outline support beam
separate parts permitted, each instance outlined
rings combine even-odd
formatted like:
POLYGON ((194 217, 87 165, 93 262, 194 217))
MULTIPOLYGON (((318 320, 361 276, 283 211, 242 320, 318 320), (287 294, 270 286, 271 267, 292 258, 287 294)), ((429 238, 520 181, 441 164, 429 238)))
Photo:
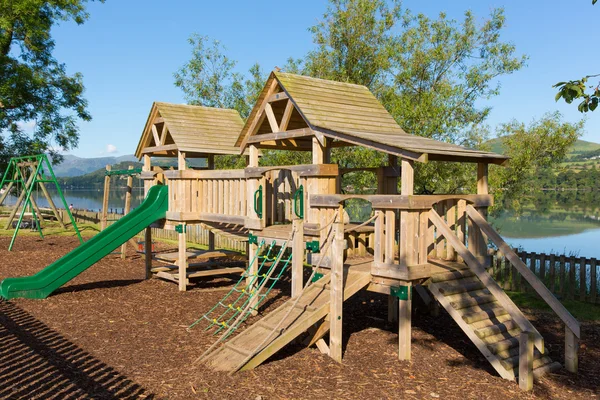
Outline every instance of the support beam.
POLYGON ((178 165, 178 170, 182 171, 187 169, 186 162, 186 156, 185 152, 178 151, 177 153, 178 165))
POLYGON ((187 287, 187 257, 186 250, 187 252, 186 241, 186 225, 184 222, 182 225, 182 232, 178 234, 178 277, 179 291, 186 291, 187 287))
MULTIPOLYGON (((248 269, 248 273, 246 279, 246 292, 252 292, 256 285, 256 281, 253 281, 254 275, 257 274, 259 261, 258 256, 258 245, 254 243, 248 245, 248 259, 251 264, 248 269)), ((254 309, 257 297, 255 297, 251 300, 250 309, 254 309)), ((255 312, 252 313, 255 314, 255 312)))
MULTIPOLYGON (((342 331, 344 279, 343 257, 344 243, 344 231, 343 216, 341 214, 334 225, 334 237, 331 250, 331 278, 330 282, 331 286, 330 293, 330 337, 329 350, 331 358, 337 362, 342 363, 342 331)), ((344 209, 340 206, 338 212, 342 214, 344 209)))
POLYGON ((150 279, 152 275, 151 268, 152 270, 152 234, 151 227, 147 227, 145 230, 144 245, 145 269, 145 279, 150 279))
MULTIPOLYGON (((109 193, 110 189, 111 177, 107 174, 105 177, 104 185, 103 202, 102 208, 101 225, 101 230, 107 229, 108 220, 107 222, 108 217, 108 213, 109 193)), ((106 172, 111 171, 111 165, 106 165, 106 172)))
POLYGON ((398 356, 400 360, 411 360, 411 339, 412 323, 411 319, 412 305, 412 282, 404 282, 403 284, 407 286, 407 300, 399 300, 398 337, 399 343, 398 356))
MULTIPOLYGON (((418 243, 417 239, 418 219, 418 212, 408 211, 401 211, 400 216, 400 232, 399 255, 399 264, 402 266, 416 265, 418 261, 418 243)), ((414 161, 403 159, 401 165, 401 195, 406 196, 414 195, 414 161)))
POLYGON ((279 132, 280 130, 275 117, 271 104, 267 103, 265 105, 265 112, 270 126, 273 133, 279 132))
POLYGON ((288 100, 283 114, 282 119, 279 125, 280 130, 283 131, 287 131, 288 126, 291 119, 292 113, 294 109, 294 106, 290 99, 288 100))
POLYGON ((159 146, 162 145, 159 136, 157 128, 155 124, 154 123, 151 127, 152 132, 155 144, 155 146, 159 146))
POLYGON ((518 380, 520 389, 527 391, 533 390, 533 373, 534 351, 534 336, 532 332, 525 332, 521 332, 519 339, 519 353, 518 380))
MULTIPOLYGON (((132 189, 133 181, 133 176, 128 174, 127 179, 127 183, 125 203, 124 212, 124 216, 128 214, 130 212, 131 204, 132 189)), ((126 259, 127 242, 121 245, 121 259, 126 259)), ((133 169, 133 166, 129 166, 129 170, 133 169)))
POLYGON ((303 219, 294 219, 293 224, 294 236, 292 246, 292 297, 298 296, 302 291, 304 283, 303 282, 304 249, 304 223, 303 219))
POLYGON ((571 329, 567 326, 565 326, 565 367, 568 371, 573 373, 577 373, 578 369, 578 357, 579 341, 577 337, 571 329))
POLYGON ((326 138, 324 139, 325 145, 322 145, 320 141, 316 137, 312 137, 312 164, 326 164, 330 163, 330 156, 331 148, 329 140, 326 138))

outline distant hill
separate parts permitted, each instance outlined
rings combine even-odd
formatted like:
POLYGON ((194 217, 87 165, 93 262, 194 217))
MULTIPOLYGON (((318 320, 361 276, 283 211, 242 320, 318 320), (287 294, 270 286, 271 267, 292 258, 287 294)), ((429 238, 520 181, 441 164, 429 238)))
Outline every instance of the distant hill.
MULTIPOLYGON (((58 177, 58 182, 63 186, 69 187, 84 188, 98 187, 103 186, 105 174, 105 165, 104 167, 83 175, 70 177, 58 177)), ((112 165, 112 170, 121 170, 128 169, 129 165, 135 168, 141 168, 143 163, 127 161, 123 161, 112 165)), ((113 185, 120 186, 126 185, 127 176, 123 175, 124 176, 115 176, 113 185)), ((137 181, 139 177, 135 176, 133 185, 137 186, 141 184, 137 181)))
MULTIPOLYGON (((578 154, 593 151, 600 149, 600 144, 592 142, 581 140, 577 140, 573 146, 572 146, 567 155, 567 158, 570 158, 578 154)), ((501 138, 495 138, 488 141, 487 144, 491 146, 491 151, 501 154, 504 154, 504 147, 501 138)))
POLYGON ((106 167, 106 165, 112 165, 124 162, 137 162, 138 160, 132 155, 126 155, 118 157, 107 157, 87 158, 83 158, 71 155, 63 155, 64 159, 63 162, 53 167, 54 172, 57 177, 68 177, 81 176, 98 170, 106 167))

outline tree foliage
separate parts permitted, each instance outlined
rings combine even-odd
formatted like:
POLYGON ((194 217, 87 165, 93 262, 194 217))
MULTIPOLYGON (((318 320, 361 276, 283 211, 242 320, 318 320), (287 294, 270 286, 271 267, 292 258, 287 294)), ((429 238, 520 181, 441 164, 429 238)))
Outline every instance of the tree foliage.
POLYGON ((524 202, 534 189, 539 189, 543 187, 545 181, 538 178, 543 171, 554 167, 565 158, 568 150, 581 135, 584 127, 584 121, 573 123, 563 122, 561 114, 556 112, 550 114, 546 114, 542 118, 527 125, 514 120, 498 126, 498 136, 502 138, 506 154, 511 157, 510 162, 507 167, 494 168, 490 176, 491 186, 497 189, 495 192, 497 208, 508 208, 520 210, 524 202))
POLYGON ((72 21, 81 25, 88 17, 86 10, 87 0, 13 0, 0 2, 0 134, 0 162, 6 163, 11 156, 47 151, 52 154, 53 162, 61 162, 61 157, 55 150, 55 146, 62 149, 70 149, 77 145, 79 136, 77 124, 78 120, 90 121, 91 117, 87 109, 87 103, 83 96, 84 88, 81 74, 77 73, 70 75, 66 72, 66 66, 58 61, 53 55, 55 43, 51 35, 52 27, 61 22, 72 21), (32 127, 32 133, 25 129, 26 125, 32 127))

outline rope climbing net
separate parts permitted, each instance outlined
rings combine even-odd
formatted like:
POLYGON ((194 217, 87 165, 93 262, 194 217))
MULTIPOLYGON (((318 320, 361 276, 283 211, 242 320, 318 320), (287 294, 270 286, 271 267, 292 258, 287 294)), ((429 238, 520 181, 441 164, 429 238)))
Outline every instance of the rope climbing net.
POLYGON ((264 239, 258 244, 258 249, 245 272, 233 288, 205 314, 188 327, 189 330, 203 321, 209 322, 204 331, 214 330, 214 336, 225 329, 225 333, 219 341, 225 340, 229 336, 251 315, 257 310, 287 269, 292 259, 291 252, 286 251, 288 241, 284 242, 278 251, 275 240, 266 247, 264 239), (255 272, 251 272, 254 263, 259 264, 255 272), (277 252, 276 256, 271 255, 277 252))

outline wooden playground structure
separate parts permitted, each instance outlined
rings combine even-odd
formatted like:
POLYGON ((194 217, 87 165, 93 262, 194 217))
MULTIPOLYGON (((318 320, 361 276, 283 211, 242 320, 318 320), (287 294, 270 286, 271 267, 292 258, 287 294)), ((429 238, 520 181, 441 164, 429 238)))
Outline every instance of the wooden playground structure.
POLYGON ((488 165, 508 162, 504 156, 406 134, 366 87, 272 71, 245 125, 236 111, 162 103, 154 103, 135 154, 145 163, 141 174, 146 190, 157 184, 168 186, 168 210, 161 226, 178 232, 179 252, 155 256, 169 265, 153 269, 150 229, 146 229, 146 273, 175 281, 183 292, 192 277, 239 273, 240 281, 221 303, 198 320, 220 333, 219 340, 198 359, 216 369, 232 372, 254 368, 299 336, 340 363, 342 359, 343 302, 362 289, 389 295, 388 317, 398 323, 398 359, 411 360, 411 300, 416 294, 433 307, 443 307, 503 379, 518 380, 522 389, 531 389, 534 378, 561 367, 548 357, 542 336, 487 272, 489 266, 488 241, 501 250, 523 277, 565 323, 565 368, 577 372, 580 325, 486 221, 493 198, 488 191, 488 165), (452 162, 477 164, 477 194, 414 195, 416 162, 452 162), (376 168, 352 169, 373 171, 377 179, 376 195, 341 194, 341 176, 349 171, 331 163, 331 149, 348 146, 360 146, 388 154, 387 163, 376 168), (247 268, 225 267, 221 263, 236 255, 210 246, 205 252, 189 252, 186 247, 186 225, 205 225, 212 233, 247 241, 247 268), (265 296, 289 265, 292 298, 242 332, 235 332, 248 315, 255 314, 265 296), (311 165, 260 166, 260 149, 303 151, 312 153, 311 165), (366 221, 352 224, 344 210, 345 204, 356 199, 370 203, 373 215, 366 221), (245 155, 248 167, 237 170, 214 170, 216 155, 245 155), (178 169, 166 171, 152 164, 152 157, 176 157, 178 169), (206 167, 197 169, 187 167, 191 158, 206 158, 206 167), (304 270, 310 268, 311 278, 304 280, 304 270), (200 269, 189 268, 200 263, 200 269))

